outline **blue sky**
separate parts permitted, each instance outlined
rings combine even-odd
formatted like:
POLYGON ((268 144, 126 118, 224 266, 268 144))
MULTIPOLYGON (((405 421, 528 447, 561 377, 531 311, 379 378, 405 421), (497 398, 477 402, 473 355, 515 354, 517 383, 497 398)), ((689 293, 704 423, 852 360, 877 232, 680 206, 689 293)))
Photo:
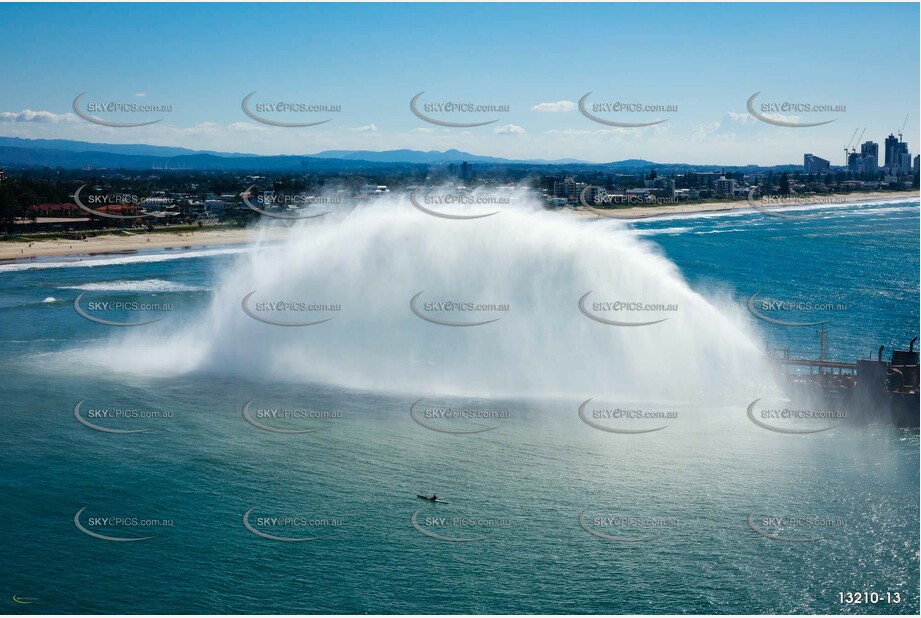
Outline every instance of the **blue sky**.
POLYGON ((82 4, 0 5, 0 75, 0 135, 168 145, 239 152, 304 154, 330 149, 460 149, 480 154, 518 158, 575 158, 596 161, 642 158, 654 161, 727 164, 800 162, 807 150, 838 163, 854 130, 866 128, 865 138, 881 142, 910 113, 905 133, 912 154, 918 153, 919 69, 918 4, 845 4, 465 4, 196 4, 82 4), (120 101, 173 106, 170 112, 105 115, 118 122, 164 118, 159 124, 135 128, 107 128, 76 118, 71 108, 74 97, 86 90, 85 101, 120 101), (796 122, 836 121, 813 128, 782 128, 755 119, 746 111, 746 99, 760 90, 759 101, 846 105, 846 112, 783 114, 770 117, 796 122), (498 119, 494 124, 471 128, 447 128, 422 121, 410 112, 409 100, 424 90, 420 103, 451 102, 509 106, 508 113, 429 114, 443 120, 470 122, 498 119), (255 122, 241 111, 241 99, 253 90, 256 102, 280 102, 342 106, 336 113, 266 113, 261 116, 291 122, 333 119, 315 127, 283 128, 255 122), (589 103, 614 102, 677 106, 676 113, 597 113, 609 120, 639 122, 667 119, 666 123, 640 128, 611 127, 588 120, 574 105, 591 90, 589 103))

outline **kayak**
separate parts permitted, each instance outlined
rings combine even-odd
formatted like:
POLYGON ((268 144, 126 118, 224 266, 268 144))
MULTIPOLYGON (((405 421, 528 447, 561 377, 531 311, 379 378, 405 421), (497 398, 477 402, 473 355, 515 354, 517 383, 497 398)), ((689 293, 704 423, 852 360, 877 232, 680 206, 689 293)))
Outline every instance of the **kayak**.
POLYGON ((447 502, 443 500, 419 494, 417 494, 417 498, 423 499, 427 500, 431 502, 447 504, 447 502))

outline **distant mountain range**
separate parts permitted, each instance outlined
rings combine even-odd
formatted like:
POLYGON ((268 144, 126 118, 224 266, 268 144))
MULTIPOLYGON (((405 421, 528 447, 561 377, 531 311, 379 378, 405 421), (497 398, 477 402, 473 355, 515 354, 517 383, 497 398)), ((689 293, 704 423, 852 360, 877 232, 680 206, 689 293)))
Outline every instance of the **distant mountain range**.
MULTIPOLYGON (((237 169, 252 168, 257 160, 259 169, 300 169, 305 165, 312 167, 311 160, 318 159, 325 161, 314 164, 321 168, 330 168, 329 160, 375 164, 406 164, 425 165, 467 162, 471 163, 551 165, 572 164, 588 164, 575 158, 554 161, 540 160, 512 160, 498 157, 482 156, 456 150, 439 151, 391 150, 387 151, 345 150, 333 150, 305 155, 262 156, 249 153, 231 153, 139 144, 112 144, 65 140, 31 139, 0 137, 0 164, 60 167, 111 167, 140 168, 153 166, 190 167, 194 169, 237 169)), ((356 165, 340 164, 350 168, 356 165)))
MULTIPOLYGON (((109 144, 57 139, 53 140, 0 137, 0 165, 22 167, 136 169, 184 169, 196 171, 220 170, 231 171, 372 171, 386 168, 419 167, 465 162, 489 166, 545 166, 549 167, 574 166, 615 171, 652 169, 711 169, 718 166, 692 166, 684 164, 662 164, 640 159, 632 159, 603 163, 595 163, 572 159, 546 160, 541 159, 521 160, 477 155, 457 150, 437 151, 393 150, 384 151, 350 150, 331 150, 308 155, 262 155, 191 150, 185 148, 136 144, 109 144)), ((790 165, 775 168, 794 168, 790 165)))
POLYGON ((257 156, 243 153, 223 153, 211 151, 199 151, 178 147, 155 146, 140 144, 117 144, 97 143, 59 139, 27 139, 12 137, 0 137, 0 147, 32 149, 58 150, 72 152, 101 152, 126 155, 142 155, 164 157, 168 157, 199 154, 210 154, 218 156, 229 156, 238 157, 257 156))
POLYGON ((266 156, 199 153, 180 155, 126 154, 101 150, 85 151, 74 151, 58 149, 0 146, 0 166, 61 168, 70 169, 117 169, 144 170, 161 169, 199 171, 263 171, 268 172, 291 171, 350 171, 369 170, 407 166, 412 164, 372 162, 356 160, 325 159, 301 156, 266 156))
POLYGON ((318 158, 330 158, 346 160, 357 160, 394 163, 414 163, 427 164, 459 162, 505 164, 545 164, 549 165, 572 164, 591 164, 586 161, 575 159, 545 160, 541 159, 513 160, 503 158, 477 155, 453 149, 445 151, 418 151, 403 149, 402 150, 374 151, 361 150, 357 151, 335 150, 325 151, 307 156, 318 158))

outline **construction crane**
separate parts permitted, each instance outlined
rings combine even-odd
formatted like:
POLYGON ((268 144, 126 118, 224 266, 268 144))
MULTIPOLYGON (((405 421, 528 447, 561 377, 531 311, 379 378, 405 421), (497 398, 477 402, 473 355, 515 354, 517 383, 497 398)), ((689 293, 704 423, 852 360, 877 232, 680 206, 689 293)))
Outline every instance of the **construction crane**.
POLYGON ((859 128, 856 128, 850 139, 848 143, 844 148, 845 159, 844 164, 846 168, 848 164, 848 156, 851 144, 853 142, 859 128))
POLYGON ((860 135, 857 140, 852 147, 852 152, 856 152, 856 146, 861 144, 864 135, 866 130, 865 126, 863 130, 862 130, 860 135))
POLYGON ((907 113, 902 126, 898 133, 900 143, 901 141, 902 143, 902 138, 904 129, 907 123, 907 120, 909 116, 909 114, 907 113))

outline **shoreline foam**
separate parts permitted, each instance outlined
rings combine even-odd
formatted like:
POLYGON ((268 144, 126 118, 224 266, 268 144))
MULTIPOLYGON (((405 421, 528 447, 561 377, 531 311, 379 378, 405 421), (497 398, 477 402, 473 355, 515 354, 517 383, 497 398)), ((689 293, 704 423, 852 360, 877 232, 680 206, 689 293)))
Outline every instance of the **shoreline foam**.
MULTIPOLYGON (((570 210, 573 214, 582 217, 628 221, 641 221, 673 216, 688 215, 703 213, 726 214, 736 212, 758 212, 746 199, 736 201, 714 202, 698 204, 684 204, 664 206, 638 206, 606 211, 598 209, 605 214, 599 214, 581 207, 570 210)), ((919 193, 912 191, 895 191, 889 192, 856 193, 831 196, 844 199, 840 202, 820 203, 813 204, 801 203, 772 207, 771 210, 780 211, 819 207, 839 207, 865 203, 875 203, 885 201, 901 202, 920 199, 919 193)))
MULTIPOLYGON (((39 258, 84 256, 92 258, 122 253, 127 254, 148 250, 189 249, 216 245, 227 246, 249 244, 266 237, 270 239, 283 236, 287 229, 258 228, 203 230, 175 234, 163 233, 139 233, 128 236, 114 234, 94 237, 83 240, 53 239, 29 242, 21 241, 0 241, 0 264, 22 263, 39 258)), ((642 221, 668 217, 706 213, 714 214, 753 211, 752 205, 745 201, 737 201, 669 206, 619 208, 616 215, 612 213, 602 215, 580 208, 562 210, 572 215, 582 217, 628 221, 642 221)), ((814 206, 837 207, 871 202, 919 200, 919 194, 913 191, 897 192, 878 192, 842 195, 845 201, 839 203, 819 204, 814 206)), ((793 204, 776 209, 783 210, 810 207, 810 204, 793 204)))

